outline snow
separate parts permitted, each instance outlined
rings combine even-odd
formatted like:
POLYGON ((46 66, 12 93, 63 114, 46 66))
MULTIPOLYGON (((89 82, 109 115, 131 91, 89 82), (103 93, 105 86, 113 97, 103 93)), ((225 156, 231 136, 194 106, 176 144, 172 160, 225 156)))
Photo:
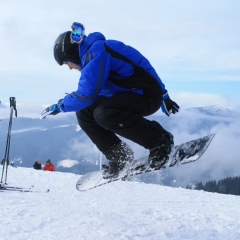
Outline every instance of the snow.
POLYGON ((70 168, 77 164, 78 164, 80 163, 76 160, 65 159, 65 160, 58 161, 57 166, 58 167, 62 166, 62 167, 66 168, 70 168))
POLYGON ((23 186, 27 187, 34 185, 35 190, 44 190, 49 188, 51 192, 0 192, 0 204, 1 208, 0 217, 0 240, 24 240, 28 239, 41 240, 115 240, 140 240, 144 239, 155 240, 214 240, 218 239, 235 240, 240 239, 240 210, 239 206, 240 200, 239 196, 217 194, 180 188, 174 188, 151 184, 146 184, 138 182, 130 182, 118 181, 84 192, 80 192, 75 189, 75 184, 80 176, 72 173, 48 172, 26 168, 16 168, 9 166, 8 175, 8 184, 14 186, 23 186))

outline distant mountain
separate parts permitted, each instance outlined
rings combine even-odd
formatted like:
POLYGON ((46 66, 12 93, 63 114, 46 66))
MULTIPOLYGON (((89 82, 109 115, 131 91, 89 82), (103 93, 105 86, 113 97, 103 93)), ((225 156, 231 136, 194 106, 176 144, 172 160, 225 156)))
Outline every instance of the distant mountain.
POLYGON ((235 116, 239 114, 239 112, 236 112, 230 109, 221 107, 217 105, 211 105, 213 106, 203 107, 194 108, 190 108, 187 110, 194 112, 198 112, 206 115, 217 116, 235 116))
MULTIPOLYGON (((217 132, 215 139, 199 163, 191 164, 171 170, 164 171, 164 178, 161 173, 142 176, 140 179, 146 182, 164 183, 167 185, 180 186, 192 182, 211 179, 217 174, 221 178, 237 173, 237 168, 234 167, 238 158, 239 160, 240 153, 238 149, 231 150, 232 154, 226 154, 240 137, 239 123, 240 115, 239 111, 222 108, 218 106, 211 106, 197 108, 183 109, 176 115, 168 117, 160 111, 148 118, 157 121, 165 128, 174 134, 175 144, 177 144, 194 139, 198 137, 206 135, 212 132, 217 132), (227 162, 232 162, 232 167, 225 166, 227 162), (227 143, 224 138, 227 136, 227 143), (219 166, 215 166, 216 162, 219 166)), ((72 172, 80 174, 95 170, 99 170, 101 162, 106 161, 86 135, 78 126, 75 114, 60 114, 55 116, 51 116, 43 120, 27 118, 13 118, 12 129, 10 153, 10 161, 14 162, 14 166, 32 167, 35 161, 41 160, 43 165, 47 159, 51 159, 58 171, 65 172, 72 172)), ((0 122, 0 131, 1 135, 0 142, 0 157, 4 158, 9 119, 3 119, 0 122)), ((147 150, 127 140, 136 153, 136 158, 148 154, 147 150)))
MULTIPOLYGON (((92 165, 92 160, 86 161, 87 158, 92 158, 92 154, 96 156, 95 152, 88 148, 88 152, 85 156, 84 150, 80 155, 81 149, 72 149, 77 147, 77 141, 81 144, 90 144, 90 142, 82 131, 77 126, 77 122, 74 114, 66 118, 56 117, 50 117, 43 120, 27 118, 13 118, 12 129, 10 153, 10 161, 14 161, 14 166, 32 167, 35 161, 41 160, 43 165, 44 165, 47 159, 51 159, 53 163, 58 166, 56 170, 66 172, 64 171, 76 172, 82 174, 93 169, 97 169, 93 163, 92 165), (79 163, 72 166, 70 168, 59 165, 57 162, 64 159, 71 159, 79 163)), ((9 120, 7 119, 3 119, 0 124, 0 129, 1 135, 0 144, 0 156, 4 157, 7 135, 9 120)))
POLYGON ((0 108, 6 108, 6 106, 4 104, 3 106, 0 100, 0 108))

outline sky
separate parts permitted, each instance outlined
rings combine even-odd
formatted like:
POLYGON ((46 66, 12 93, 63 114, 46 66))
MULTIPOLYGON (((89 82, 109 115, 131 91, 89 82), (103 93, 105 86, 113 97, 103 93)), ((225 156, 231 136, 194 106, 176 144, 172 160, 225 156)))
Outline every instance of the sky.
MULTIPOLYGON (((74 70, 70 71, 67 66, 60 67, 55 61, 53 55, 53 45, 59 34, 70 29, 71 25, 74 21, 84 23, 87 35, 92 32, 102 32, 109 39, 116 39, 134 47, 147 57, 159 75, 169 92, 171 98, 184 108, 198 106, 205 106, 217 104, 228 106, 239 106, 240 102, 239 92, 240 86, 240 17, 239 13, 240 2, 236 0, 181 0, 151 0, 147 1, 137 0, 124 0, 118 1, 104 0, 100 1, 96 0, 83 1, 79 0, 60 1, 51 0, 33 1, 27 0, 20 2, 16 0, 10 1, 1 1, 0 37, 0 98, 2 105, 9 106, 9 97, 16 97, 19 112, 19 116, 38 116, 46 106, 56 103, 59 99, 63 98, 65 94, 76 90, 80 73, 74 70)), ((1 112, 0 119, 5 113, 1 112)))
MULTIPOLYGON (((235 240, 240 239, 240 219, 239 196, 228 195, 178 188, 174 188, 151 184, 146 184, 138 182, 118 181, 84 192, 77 191, 75 185, 80 176, 72 173, 48 172, 26 168, 16 168, 9 166, 7 179, 8 185, 28 188, 33 185, 33 189, 40 192, 0 192, 0 205, 2 206, 0 214, 0 240, 23 240, 27 239, 42 240, 115 240, 174 240, 178 239, 191 240, 235 240), (49 193, 44 191, 50 189, 49 193)), ((1 173, 3 168, 0 166, 1 173)))

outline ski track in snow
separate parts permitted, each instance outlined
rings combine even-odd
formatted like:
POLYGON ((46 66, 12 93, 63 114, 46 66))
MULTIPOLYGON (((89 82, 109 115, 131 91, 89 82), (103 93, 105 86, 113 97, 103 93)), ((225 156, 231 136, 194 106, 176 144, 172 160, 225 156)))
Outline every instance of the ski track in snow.
POLYGON ((128 182, 118 181, 84 192, 80 192, 75 189, 75 184, 80 176, 72 173, 49 172, 39 171, 28 168, 19 168, 9 167, 8 174, 8 184, 12 186, 27 187, 34 185, 34 190, 44 190, 49 188, 51 192, 0 192, 0 203, 1 207, 0 220, 0 240, 97 240, 140 240, 144 239, 151 240, 236 240, 240 239, 240 196, 226 195, 190 190, 179 188, 172 188, 158 185, 135 182, 128 182))

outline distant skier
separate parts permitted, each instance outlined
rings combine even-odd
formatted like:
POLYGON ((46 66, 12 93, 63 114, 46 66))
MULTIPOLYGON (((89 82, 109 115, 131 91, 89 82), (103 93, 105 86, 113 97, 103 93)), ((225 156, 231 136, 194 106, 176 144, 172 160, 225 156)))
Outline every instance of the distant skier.
POLYGON ((105 156, 110 161, 103 172, 104 178, 115 177, 124 166, 127 161, 131 161, 134 157, 133 150, 116 135, 119 135, 132 141, 150 150, 149 159, 151 166, 159 166, 165 163, 174 143, 172 134, 167 131, 157 122, 146 119, 145 116, 150 116, 161 108, 164 113, 169 116, 178 112, 179 108, 178 104, 171 100, 165 87, 155 70, 147 59, 139 52, 135 49, 119 41, 113 40, 106 40, 102 33, 96 32, 90 34, 86 37, 84 26, 79 23, 73 23, 72 28, 72 32, 68 31, 61 34, 56 40, 54 46, 54 55, 55 59, 59 65, 66 64, 71 69, 81 71, 81 75, 79 81, 77 90, 67 95, 56 104, 51 105, 40 114, 43 119, 48 115, 55 115, 61 112, 75 112, 80 126, 86 133, 92 141, 105 156))
POLYGON ((42 168, 41 161, 39 160, 34 163, 33 168, 37 170, 41 170, 42 168))
POLYGON ((49 158, 46 162, 46 164, 43 169, 43 170, 48 171, 56 171, 55 166, 52 164, 50 159, 49 158))

